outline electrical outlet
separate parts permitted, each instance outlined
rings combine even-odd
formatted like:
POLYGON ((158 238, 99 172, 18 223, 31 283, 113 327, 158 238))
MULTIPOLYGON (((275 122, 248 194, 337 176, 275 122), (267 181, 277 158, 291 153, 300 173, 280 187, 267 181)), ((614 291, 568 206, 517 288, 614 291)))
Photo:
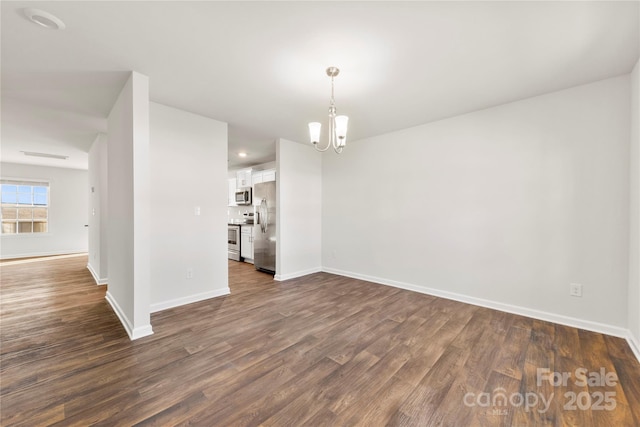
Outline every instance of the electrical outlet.
POLYGON ((187 268, 186 277, 188 279, 192 279, 193 277, 193 269, 189 268, 188 270, 187 268))
POLYGON ((196 216, 200 216, 201 214, 201 210, 200 206, 195 206, 194 209, 194 215, 196 216))
POLYGON ((576 297, 582 297, 582 284, 577 284, 573 283, 571 284, 570 285, 570 295, 576 297))

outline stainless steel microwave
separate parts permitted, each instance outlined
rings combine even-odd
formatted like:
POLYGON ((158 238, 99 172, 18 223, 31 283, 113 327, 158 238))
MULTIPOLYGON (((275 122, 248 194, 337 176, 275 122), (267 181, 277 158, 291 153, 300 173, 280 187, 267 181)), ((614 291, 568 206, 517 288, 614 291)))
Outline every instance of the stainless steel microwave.
POLYGON ((244 189, 240 189, 236 190, 235 196, 235 200, 237 205, 251 205, 252 201, 252 195, 251 188, 242 188, 244 189))

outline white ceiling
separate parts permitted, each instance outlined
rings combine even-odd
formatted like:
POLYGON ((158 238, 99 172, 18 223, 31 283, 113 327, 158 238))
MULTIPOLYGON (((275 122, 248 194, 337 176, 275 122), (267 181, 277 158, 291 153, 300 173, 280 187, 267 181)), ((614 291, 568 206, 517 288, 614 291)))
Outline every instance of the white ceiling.
POLYGON ((640 1, 614 2, 219 2, 148 1, 1 2, 2 70, 2 160, 87 168, 87 151, 98 132, 107 132, 105 119, 130 69, 149 76, 151 100, 229 123, 230 166, 238 166, 237 151, 248 150, 247 164, 274 160, 274 140, 279 137, 307 143, 307 122, 326 120, 330 83, 324 69, 333 64, 342 70, 336 81, 336 102, 339 113, 350 115, 349 141, 364 138, 488 107, 630 72, 640 54, 640 1), (28 21, 21 12, 24 7, 41 8, 59 17, 67 25, 64 31, 47 30, 28 21), (25 157, 20 150, 69 155, 69 160, 49 160, 25 157))

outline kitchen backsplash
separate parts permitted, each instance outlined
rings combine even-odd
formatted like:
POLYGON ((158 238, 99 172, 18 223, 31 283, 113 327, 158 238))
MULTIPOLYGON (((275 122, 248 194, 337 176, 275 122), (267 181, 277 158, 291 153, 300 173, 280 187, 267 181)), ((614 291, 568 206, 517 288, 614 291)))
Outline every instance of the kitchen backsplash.
POLYGON ((237 207, 228 207, 228 222, 235 222, 244 220, 245 218, 243 214, 246 212, 249 213, 254 213, 254 206, 239 206, 237 207))

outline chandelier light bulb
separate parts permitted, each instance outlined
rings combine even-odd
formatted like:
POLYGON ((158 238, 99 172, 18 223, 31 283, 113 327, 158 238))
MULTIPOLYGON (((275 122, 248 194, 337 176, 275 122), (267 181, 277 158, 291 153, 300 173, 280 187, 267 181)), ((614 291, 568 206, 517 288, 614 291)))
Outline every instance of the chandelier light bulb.
POLYGON ((321 123, 317 122, 311 122, 308 124, 309 128, 310 137, 312 144, 318 144, 320 139, 321 127, 321 123))
POLYGON ((339 142, 342 147, 346 142, 346 137, 348 121, 348 117, 344 115, 340 115, 335 117, 335 132, 339 142))

